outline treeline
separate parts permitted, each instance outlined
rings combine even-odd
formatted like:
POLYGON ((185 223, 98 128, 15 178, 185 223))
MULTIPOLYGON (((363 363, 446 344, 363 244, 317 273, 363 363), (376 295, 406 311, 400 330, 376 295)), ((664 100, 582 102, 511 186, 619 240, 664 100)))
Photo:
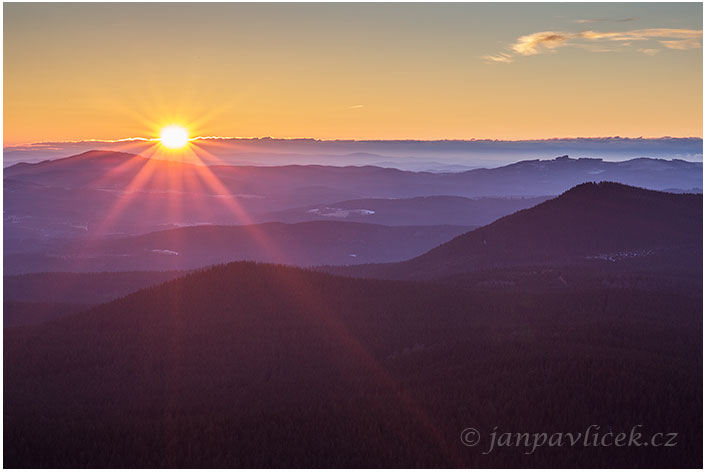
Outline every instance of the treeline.
POLYGON ((139 292, 78 315, 36 327, 5 329, 4 461, 8 467, 418 467, 699 467, 701 463, 701 419, 702 325, 700 296, 619 288, 597 288, 560 291, 487 291, 433 284, 350 279, 285 267, 237 262, 196 273, 139 292), (511 432, 579 432, 594 424, 620 432, 640 423, 646 432, 679 432, 676 448, 545 448, 527 456, 524 449, 506 448, 484 456, 480 446, 471 449, 460 444, 461 430, 472 426, 486 436, 494 427, 511 432))

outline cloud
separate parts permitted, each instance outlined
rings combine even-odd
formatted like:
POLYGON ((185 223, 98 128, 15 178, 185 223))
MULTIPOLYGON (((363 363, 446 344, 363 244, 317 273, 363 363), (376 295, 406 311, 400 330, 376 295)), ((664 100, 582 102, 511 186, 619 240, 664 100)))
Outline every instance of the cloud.
POLYGON ((513 59, 511 55, 506 53, 499 53, 497 56, 490 55, 481 56, 484 60, 492 62, 509 63, 513 62, 513 59))
POLYGON ((606 22, 610 21, 610 19, 606 18, 596 18, 592 19, 582 19, 574 20, 574 23, 584 24, 587 23, 606 22))
POLYGON ((689 49, 700 48, 701 44, 698 40, 690 39, 685 39, 683 40, 661 40, 660 43, 667 48, 671 49, 684 50, 689 49))
POLYGON ((348 107, 350 109, 355 109, 364 107, 364 105, 353 105, 348 107))
MULTIPOLYGON (((561 47, 577 47, 592 52, 616 52, 628 50, 634 47, 633 42, 638 42, 641 46, 645 46, 645 42, 659 42, 664 48, 681 50, 701 48, 702 30, 670 28, 650 28, 624 31, 600 31, 588 30, 577 32, 551 31, 543 31, 521 36, 504 50, 494 55, 486 55, 481 57, 487 62, 512 63, 517 56, 529 56, 552 52, 561 47)), ((635 48, 639 52, 650 55, 655 55, 660 49, 653 47, 635 48)), ((609 20, 619 22, 633 21, 637 18, 627 18, 622 20, 609 20)), ((605 19, 596 19, 591 21, 602 21, 605 19)), ((590 20, 580 20, 586 22, 590 20)))
POLYGON ((620 32, 606 32, 584 31, 577 34, 583 38, 593 40, 606 40, 621 41, 646 40, 654 38, 661 38, 698 39, 702 37, 702 30, 659 28, 652 29, 643 29, 620 32))
POLYGON ((532 34, 520 37, 511 47, 514 52, 521 55, 534 55, 543 52, 543 49, 552 50, 562 46, 572 35, 569 33, 546 31, 532 34))
POLYGON ((607 22, 611 22, 622 23, 636 21, 640 19, 637 17, 632 17, 628 18, 616 19, 605 18, 583 19, 574 20, 574 23, 584 24, 589 23, 607 22))

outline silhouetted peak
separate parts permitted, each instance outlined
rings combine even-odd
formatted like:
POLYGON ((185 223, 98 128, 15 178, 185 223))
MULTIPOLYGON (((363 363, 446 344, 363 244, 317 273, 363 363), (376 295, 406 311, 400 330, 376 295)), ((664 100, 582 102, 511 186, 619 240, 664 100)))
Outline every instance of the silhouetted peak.
POLYGON ((570 155, 563 155, 558 157, 557 157, 553 160, 557 161, 561 161, 559 162, 565 161, 569 161, 573 160, 568 156, 570 155))
MULTIPOLYGON (((686 194, 679 194, 642 188, 609 181, 589 182, 580 184, 568 190, 555 199, 556 205, 562 206, 562 202, 566 205, 579 205, 583 208, 592 208, 607 213, 619 213, 630 208, 639 209, 648 212, 652 209, 660 208, 664 205, 678 204, 679 198, 691 198, 686 194)), ((624 215, 626 219, 631 215, 624 215)))
POLYGON ((631 194, 636 195, 655 195, 665 194, 665 192, 656 191, 609 181, 601 181, 599 182, 586 182, 575 186, 563 193, 559 198, 571 196, 586 196, 599 197, 604 196, 627 195, 631 194))

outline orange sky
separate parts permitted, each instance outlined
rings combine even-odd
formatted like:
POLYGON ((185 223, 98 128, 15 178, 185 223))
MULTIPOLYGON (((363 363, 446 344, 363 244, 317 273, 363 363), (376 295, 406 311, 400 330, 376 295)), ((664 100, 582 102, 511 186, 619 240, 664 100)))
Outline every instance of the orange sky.
POLYGON ((32 142, 156 136, 160 127, 173 122, 187 125, 193 135, 307 137, 330 139, 524 139, 575 136, 702 136, 702 93, 701 4, 552 4, 207 4, 4 4, 4 145, 32 142))

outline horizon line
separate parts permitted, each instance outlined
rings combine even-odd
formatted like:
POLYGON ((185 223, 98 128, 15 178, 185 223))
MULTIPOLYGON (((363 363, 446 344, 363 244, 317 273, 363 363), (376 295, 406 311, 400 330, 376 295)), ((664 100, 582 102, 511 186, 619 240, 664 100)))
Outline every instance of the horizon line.
MULTIPOLYGON (((335 138, 293 137, 251 136, 196 136, 188 141, 229 141, 246 140, 297 141, 328 142, 332 143, 341 142, 379 143, 388 142, 417 142, 421 143, 442 142, 505 142, 509 143, 518 142, 538 142, 572 140, 603 140, 612 139, 635 140, 692 139, 704 140, 702 136, 672 136, 668 135, 658 136, 627 136, 614 135, 610 136, 574 136, 543 138, 511 139, 479 138, 449 138, 429 139, 407 138, 381 139, 357 139, 335 138)), ((104 143, 112 144, 134 142, 150 142, 159 141, 161 138, 147 138, 138 136, 114 139, 98 139, 94 138, 73 140, 43 141, 3 145, 3 149, 19 147, 59 144, 104 143)))

